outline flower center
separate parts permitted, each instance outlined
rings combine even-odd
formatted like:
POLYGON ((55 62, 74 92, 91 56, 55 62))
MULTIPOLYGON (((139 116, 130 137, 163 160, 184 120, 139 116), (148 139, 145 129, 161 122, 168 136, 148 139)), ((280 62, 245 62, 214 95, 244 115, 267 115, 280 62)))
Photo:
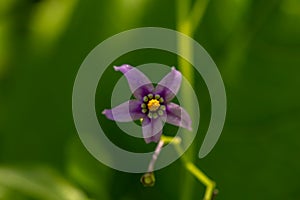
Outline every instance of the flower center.
POLYGON ((160 106, 160 102, 156 99, 151 99, 148 103, 147 105, 149 110, 152 111, 156 111, 160 106))
POLYGON ((151 118, 155 119, 159 117, 159 116, 163 116, 166 110, 166 106, 162 104, 164 104, 164 98, 159 95, 160 94, 155 94, 155 95, 150 93, 146 96, 143 97, 143 102, 141 105, 141 111, 142 113, 147 115, 151 120, 151 118))

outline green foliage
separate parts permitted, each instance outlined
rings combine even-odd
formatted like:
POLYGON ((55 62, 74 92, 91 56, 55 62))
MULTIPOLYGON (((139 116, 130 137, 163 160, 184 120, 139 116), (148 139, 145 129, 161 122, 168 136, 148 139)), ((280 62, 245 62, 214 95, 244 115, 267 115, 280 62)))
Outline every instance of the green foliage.
POLYGON ((2 190, 0 197, 0 199, 12 199, 19 198, 28 199, 26 198, 35 199, 40 199, 51 200, 55 199, 68 200, 86 200, 88 199, 84 193, 79 189, 75 187, 67 181, 54 171, 46 167, 32 167, 24 167, 20 168, 10 167, 0 167, 0 187, 2 190))
MULTIPOLYGON (((176 162, 170 166, 155 173, 156 183, 153 188, 144 188, 139 181, 141 174, 129 174, 115 171, 101 164, 89 154, 79 140, 72 119, 71 99, 73 82, 80 64, 92 48, 110 36, 131 28, 145 26, 156 26, 176 29, 177 20, 176 3, 171 0, 161 1, 138 0, 87 1, 55 0, 35 0, 27 1, 5 0, 0 2, 0 200, 66 199, 79 200, 94 199, 98 200, 173 199, 178 200, 184 189, 182 185, 185 177, 189 176, 190 199, 200 199, 204 191, 203 187, 190 175, 180 175, 182 167, 181 162, 176 162)), ((201 117, 200 130, 193 146, 190 157, 194 158, 199 166, 215 181, 220 192, 217 199, 241 199, 246 200, 261 199, 266 200, 299 199, 300 162, 298 158, 299 141, 300 97, 299 93, 300 83, 299 75, 300 71, 300 4, 298 0, 269 0, 265 1, 251 0, 209 0, 211 1, 190 1, 191 6, 198 2, 199 10, 194 10, 192 16, 201 16, 201 21, 195 29, 193 24, 194 37, 212 56, 220 70, 226 86, 228 99, 228 114, 224 131, 214 150, 205 159, 197 160, 197 154, 209 122, 210 112, 210 103, 205 84, 198 73, 191 72, 195 78, 194 87, 199 90, 198 96, 201 108, 201 117)), ((160 51, 133 52, 115 61, 115 64, 129 63, 133 65, 151 62, 158 62, 170 65, 177 65, 176 57, 160 51)), ((122 147, 139 152, 151 151, 154 147, 125 135, 111 122, 106 121, 102 124, 105 130, 110 130, 110 138, 122 147)), ((97 114, 109 104, 109 95, 115 82, 121 76, 113 74, 109 68, 99 87, 102 93, 96 96, 97 114)))

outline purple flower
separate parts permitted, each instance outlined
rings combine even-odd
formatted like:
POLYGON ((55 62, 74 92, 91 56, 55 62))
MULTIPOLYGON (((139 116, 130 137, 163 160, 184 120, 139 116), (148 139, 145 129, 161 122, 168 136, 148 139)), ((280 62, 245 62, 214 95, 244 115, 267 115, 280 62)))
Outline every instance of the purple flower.
POLYGON ((143 136, 146 142, 146 143, 153 142, 158 142, 161 136, 164 122, 191 130, 192 130, 191 125, 192 121, 188 113, 180 106, 174 103, 170 102, 176 95, 181 85, 182 74, 173 67, 169 73, 159 82, 155 88, 150 80, 139 70, 129 65, 123 65, 119 67, 114 67, 115 70, 123 73, 127 79, 131 90, 136 99, 128 101, 112 109, 105 109, 102 113, 109 119, 121 122, 127 122, 142 119, 142 126, 143 136))

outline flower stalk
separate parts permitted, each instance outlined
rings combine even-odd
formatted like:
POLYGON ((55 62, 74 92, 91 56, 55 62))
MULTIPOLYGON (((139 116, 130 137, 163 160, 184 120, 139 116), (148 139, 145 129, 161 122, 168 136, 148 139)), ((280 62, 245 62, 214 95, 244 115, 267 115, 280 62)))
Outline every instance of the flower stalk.
POLYGON ((153 187, 155 183, 154 168, 155 164, 160 153, 164 144, 164 141, 161 139, 158 143, 148 167, 147 173, 146 173, 142 176, 140 180, 142 184, 146 187, 153 187))
POLYGON ((164 144, 169 144, 167 143, 173 144, 175 148, 177 153, 182 156, 180 157, 184 164, 184 166, 187 170, 190 173, 199 181, 204 185, 206 186, 206 192, 205 190, 204 200, 213 200, 217 194, 219 192, 215 189, 216 185, 215 182, 205 175, 205 173, 203 172, 195 165, 189 160, 187 156, 183 155, 183 151, 181 147, 181 138, 177 136, 173 137, 162 135, 153 155, 148 168, 148 172, 144 174, 141 178, 141 183, 146 187, 153 187, 155 183, 154 168, 154 166, 161 151, 164 144))
POLYGON ((152 159, 148 167, 148 171, 149 173, 154 171, 154 166, 161 151, 164 144, 164 141, 162 140, 160 140, 158 144, 152 157, 152 159))

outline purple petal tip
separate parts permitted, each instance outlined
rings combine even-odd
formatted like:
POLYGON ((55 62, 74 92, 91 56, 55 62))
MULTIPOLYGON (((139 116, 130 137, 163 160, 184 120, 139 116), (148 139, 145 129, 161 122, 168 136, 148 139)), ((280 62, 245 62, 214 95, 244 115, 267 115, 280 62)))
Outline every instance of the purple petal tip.
POLYGON ((122 66, 113 66, 114 70, 117 71, 121 71, 122 66))
POLYGON ((113 66, 114 70, 116 71, 120 71, 124 73, 133 68, 131 67, 133 66, 131 66, 127 64, 123 64, 125 65, 117 66, 113 66))

